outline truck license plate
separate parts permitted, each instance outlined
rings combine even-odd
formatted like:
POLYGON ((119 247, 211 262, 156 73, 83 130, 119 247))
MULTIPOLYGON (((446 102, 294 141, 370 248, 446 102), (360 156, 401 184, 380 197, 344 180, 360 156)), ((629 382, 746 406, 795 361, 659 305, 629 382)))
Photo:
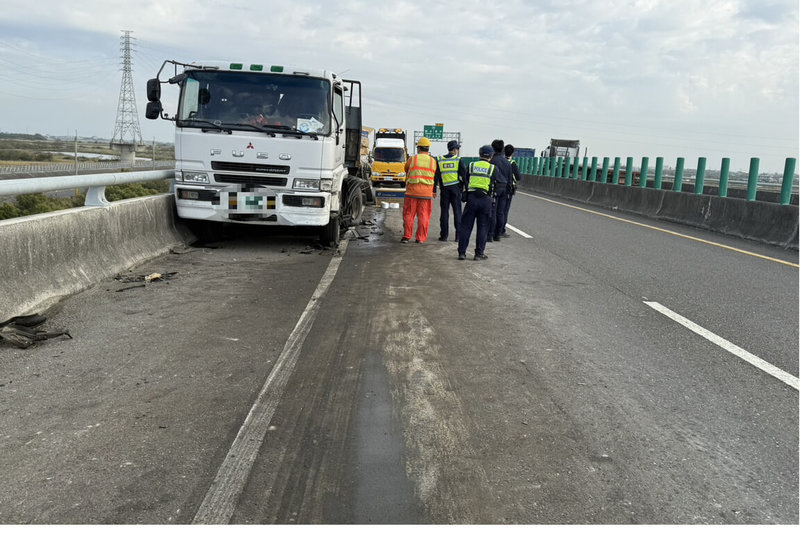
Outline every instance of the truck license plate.
POLYGON ((245 212, 264 211, 266 208, 266 198, 260 195, 229 194, 228 199, 228 208, 232 211, 245 212))

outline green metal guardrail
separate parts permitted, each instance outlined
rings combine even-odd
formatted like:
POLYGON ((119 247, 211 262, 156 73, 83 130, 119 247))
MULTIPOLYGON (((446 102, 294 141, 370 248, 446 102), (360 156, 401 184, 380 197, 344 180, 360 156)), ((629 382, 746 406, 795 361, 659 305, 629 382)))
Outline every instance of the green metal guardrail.
MULTIPOLYGON (((639 187, 646 188, 649 181, 649 157, 643 157, 638 173, 634 168, 634 158, 627 156, 625 165, 621 167, 621 157, 615 157, 611 168, 609 157, 603 157, 601 169, 598 174, 598 157, 592 157, 591 161, 585 156, 581 162, 577 156, 571 159, 562 157, 532 157, 514 158, 518 165, 522 174, 580 180, 594 182, 611 183, 616 185, 620 183, 620 175, 624 171, 624 186, 633 186, 635 174, 639 176, 639 187)), ((780 189, 780 204, 787 205, 791 202, 792 191, 797 188, 794 177, 797 164, 796 158, 786 158, 780 189)), ((747 182, 746 197, 749 202, 755 200, 759 185, 765 186, 758 181, 760 158, 751 158, 747 182)), ((730 158, 722 158, 719 176, 719 197, 727 197, 730 183, 730 158)), ((699 157, 694 182, 694 194, 702 194, 706 183, 706 157, 699 157)), ((673 178, 672 191, 683 191, 685 158, 679 157, 676 162, 673 178)), ((661 191, 664 177, 664 157, 657 157, 653 177, 653 188, 661 191)), ((479 159, 474 157, 463 157, 466 164, 479 159)))
MULTIPOLYGON (((571 159, 563 157, 541 157, 515 158, 522 174, 526 174, 616 184, 620 184, 620 175, 624 170, 624 186, 633 186, 637 176, 639 188, 647 188, 652 175, 652 187, 658 190, 662 189, 664 174, 664 157, 657 157, 653 174, 649 174, 650 162, 648 157, 643 157, 638 172, 634 167, 634 159, 630 157, 626 158, 625 165, 621 167, 621 158, 615 157, 611 168, 609 157, 603 157, 601 164, 596 157, 585 157, 581 160, 576 156, 571 159)), ((780 189, 780 203, 786 205, 790 203, 793 190, 797 187, 795 183, 796 158, 786 158, 780 189)), ((764 183, 758 181, 760 159, 751 157, 746 190, 746 197, 749 202, 755 200, 759 186, 764 187, 764 183)), ((719 176, 719 197, 727 197, 730 184, 730 158, 722 158, 719 176)), ((694 194, 703 194, 706 183, 706 172, 707 158, 699 157, 694 180, 694 194)), ((672 191, 683 191, 685 159, 679 156, 674 170, 672 191)), ((477 158, 464 158, 472 161, 477 158)))

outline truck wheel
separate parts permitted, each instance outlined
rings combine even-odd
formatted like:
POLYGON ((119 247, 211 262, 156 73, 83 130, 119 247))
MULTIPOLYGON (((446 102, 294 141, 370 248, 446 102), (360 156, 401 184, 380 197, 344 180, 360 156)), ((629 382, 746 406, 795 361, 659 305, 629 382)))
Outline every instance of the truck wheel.
POLYGON ((363 214, 364 208, 362 194, 360 188, 357 188, 357 194, 353 195, 350 206, 352 215, 351 216, 351 226, 356 226, 362 223, 363 219, 363 214))
POLYGON ((320 240, 322 245, 327 247, 328 246, 335 247, 339 245, 341 232, 340 219, 338 214, 332 214, 328 224, 320 229, 320 240))
POLYGON ((191 220, 186 223, 195 236, 199 245, 216 242, 222 240, 224 237, 224 224, 219 222, 215 222, 204 220, 191 220))

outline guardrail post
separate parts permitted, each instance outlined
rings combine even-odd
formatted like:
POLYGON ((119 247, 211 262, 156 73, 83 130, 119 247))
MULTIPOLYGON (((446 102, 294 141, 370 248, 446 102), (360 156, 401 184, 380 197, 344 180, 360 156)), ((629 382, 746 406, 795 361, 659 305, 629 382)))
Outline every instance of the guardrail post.
POLYGON ((656 163, 654 179, 654 188, 661 191, 662 185, 663 163, 664 157, 656 157, 656 163))
POLYGON ((561 177, 567 179, 568 179, 570 174, 570 160, 569 156, 564 156, 563 167, 562 166, 561 177))
POLYGON ((602 173, 601 179, 597 180, 603 183, 607 183, 608 179, 608 175, 609 161, 610 161, 609 157, 604 157, 603 160, 602 169, 601 173, 602 173))
POLYGON ((639 188, 646 188, 647 184, 647 177, 649 162, 649 157, 644 156, 642 160, 640 171, 640 181, 639 188))
POLYGON ((685 159, 682 157, 678 157, 676 163, 675 173, 673 187, 673 191, 682 192, 684 168, 685 159))
POLYGON ((625 186, 631 186, 633 177, 632 175, 633 171, 633 157, 627 157, 626 162, 625 182, 625 186))
POLYGON ((589 177, 589 181, 591 182, 595 182, 596 180, 597 168, 598 158, 594 155, 591 160, 591 168, 589 177))
POLYGON ((93 186, 88 188, 85 199, 84 204, 86 206, 102 206, 107 205, 110 203, 105 197, 105 186, 103 185, 101 186, 93 186))
POLYGON ((759 167, 760 159, 753 157, 750 162, 749 175, 748 179, 747 194, 747 201, 754 201, 757 195, 757 191, 759 167))
POLYGON ((578 180, 579 163, 579 158, 577 155, 573 157, 572 172, 572 179, 578 180))
POLYGON ((721 159, 721 164, 719 180, 719 187, 718 196, 721 198, 726 198, 728 194, 729 171, 730 167, 730 158, 725 157, 721 159))
POLYGON ((555 177, 560 177, 560 172, 562 161, 562 156, 561 158, 560 156, 556 158, 554 167, 553 168, 552 176, 555 177))
POLYGON ((612 184, 618 185, 617 184, 619 183, 620 165, 620 157, 615 157, 614 164, 614 166, 612 178, 612 184))
POLYGON ((706 165, 706 157, 699 157, 698 160, 697 169, 695 179, 695 185, 694 190, 695 194, 703 194, 704 188, 704 181, 706 165))
POLYGON ((790 204, 795 170, 797 161, 796 158, 786 158, 785 167, 782 182, 780 201, 782 205, 786 205, 790 204))
POLYGON ((582 182, 587 180, 588 166, 588 157, 584 156, 583 161, 583 163, 581 171, 581 178, 582 182))

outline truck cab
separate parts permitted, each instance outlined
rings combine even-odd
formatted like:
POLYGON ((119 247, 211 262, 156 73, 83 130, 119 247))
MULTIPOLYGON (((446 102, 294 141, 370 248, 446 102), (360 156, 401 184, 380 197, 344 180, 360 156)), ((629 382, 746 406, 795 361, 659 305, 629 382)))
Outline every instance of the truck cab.
POLYGON ((174 190, 178 216, 184 219, 214 224, 227 223, 319 227, 322 241, 338 243, 341 228, 360 220, 369 184, 359 177, 361 124, 359 81, 339 79, 333 72, 272 65, 227 62, 181 63, 165 61, 157 77, 148 81, 147 119, 161 118, 174 121, 176 162, 174 190), (178 86, 178 109, 172 117, 164 112, 160 100, 161 86, 165 83, 178 86), (175 66, 175 75, 164 81, 159 78, 168 63, 175 66))
POLYGON ((372 170, 371 177, 372 183, 376 185, 385 184, 397 184, 404 186, 406 178, 404 166, 408 158, 406 143, 406 132, 401 129, 393 129, 381 128, 375 131, 372 155, 372 170))

